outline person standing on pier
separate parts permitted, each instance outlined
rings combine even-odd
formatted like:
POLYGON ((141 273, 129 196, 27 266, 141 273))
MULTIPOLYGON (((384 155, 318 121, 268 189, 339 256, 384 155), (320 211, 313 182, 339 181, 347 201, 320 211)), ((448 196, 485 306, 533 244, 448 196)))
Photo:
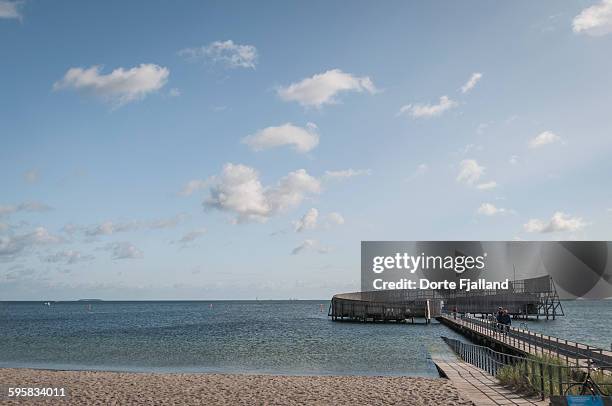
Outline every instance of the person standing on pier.
POLYGON ((511 317, 507 309, 503 309, 502 315, 501 318, 501 323, 503 324, 503 328, 505 332, 509 331, 509 329, 511 325, 511 317))
POLYGON ((502 330, 502 326, 500 326, 504 323, 502 322, 503 318, 503 308, 500 306, 497 311, 495 319, 496 319, 496 325, 497 329, 502 330))

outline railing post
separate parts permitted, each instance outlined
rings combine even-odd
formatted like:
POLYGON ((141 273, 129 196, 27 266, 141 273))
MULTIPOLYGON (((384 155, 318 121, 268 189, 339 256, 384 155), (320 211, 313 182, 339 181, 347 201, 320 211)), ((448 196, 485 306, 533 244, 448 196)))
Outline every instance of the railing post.
POLYGON ((543 374, 544 369, 543 365, 540 361, 538 364, 539 364, 540 382, 541 400, 543 400, 545 399, 544 388, 544 372, 543 374))
POLYGON ((575 345, 576 351, 576 364, 577 368, 579 366, 578 355, 578 344, 576 341, 575 345))
POLYGON ((550 395, 553 395, 554 393, 553 378, 552 370, 553 372, 552 366, 549 362, 547 366, 547 367, 549 383, 549 387, 550 395))
POLYGON ((495 355, 495 375, 497 375, 497 373, 499 365, 499 353, 496 352, 495 355))
POLYGON ((557 369, 558 371, 558 375, 559 385, 558 383, 559 395, 561 396, 563 395, 562 380, 562 367, 559 365, 557 369))

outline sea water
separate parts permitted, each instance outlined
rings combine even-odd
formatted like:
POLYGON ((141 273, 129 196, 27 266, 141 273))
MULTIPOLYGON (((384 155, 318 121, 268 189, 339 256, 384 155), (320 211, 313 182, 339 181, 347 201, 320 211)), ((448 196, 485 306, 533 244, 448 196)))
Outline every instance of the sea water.
MULTIPOLYGON (((432 360, 431 355, 447 355, 451 352, 439 337, 443 335, 458 338, 451 330, 435 322, 431 324, 412 324, 332 322, 327 316, 328 301, 243 301, 151 302, 58 302, 48 306, 40 302, 0 302, 0 367, 16 367, 126 371, 251 373, 266 373, 295 375, 336 374, 438 376, 432 360)), ((529 322, 530 329, 601 346, 609 346, 612 302, 564 302, 565 316, 553 321, 529 322)))

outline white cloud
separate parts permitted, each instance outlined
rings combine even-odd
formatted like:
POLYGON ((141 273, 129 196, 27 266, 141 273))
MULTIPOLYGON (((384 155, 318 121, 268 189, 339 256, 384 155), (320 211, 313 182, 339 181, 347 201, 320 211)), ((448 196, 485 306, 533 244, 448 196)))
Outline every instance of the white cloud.
POLYGON ((160 229, 173 228, 186 219, 186 214, 180 214, 170 218, 159 219, 150 221, 134 221, 120 222, 106 221, 83 229, 76 226, 71 226, 71 232, 82 230, 86 236, 93 237, 104 235, 111 235, 122 232, 129 232, 146 229, 160 229))
POLYGON ((206 229, 202 228, 194 230, 188 232, 181 237, 177 242, 182 244, 186 244, 194 241, 205 235, 206 231, 206 229))
POLYGON ((212 179, 193 179, 188 182, 184 187, 180 193, 180 195, 185 196, 191 196, 194 192, 205 189, 210 185, 212 179))
POLYGON ((24 202, 17 205, 8 205, 0 206, 0 216, 12 214, 16 212, 43 212, 48 211, 52 209, 51 207, 45 204, 38 202, 24 202))
POLYGON ((104 249, 111 252, 111 257, 116 260, 123 259, 134 259, 143 257, 143 253, 136 247, 132 243, 128 242, 113 242, 115 243, 110 243, 105 246, 104 249))
POLYGON ((581 217, 573 217, 560 211, 556 211, 548 222, 538 219, 530 219, 523 227, 525 231, 533 233, 545 233, 567 231, 574 232, 572 231, 577 231, 583 228, 587 225, 581 217))
POLYGON ((509 163, 513 165, 519 164, 518 163, 519 161, 519 157, 516 155, 512 155, 509 160, 509 163))
POLYGON ((482 73, 476 72, 477 73, 473 73, 469 79, 461 88, 462 93, 466 93, 473 89, 483 76, 482 73))
POLYGON ((572 25, 574 33, 584 33, 593 36, 601 36, 612 32, 612 0, 604 0, 597 4, 583 10, 573 20, 572 25))
POLYGON ((62 228, 61 231, 71 236, 78 232, 82 230, 82 228, 77 225, 71 223, 67 223, 69 224, 65 224, 62 228))
POLYGON ((32 201, 33 202, 28 202, 22 203, 17 206, 17 210, 19 211, 38 212, 45 212, 53 209, 51 207, 45 204, 40 202, 32 201))
POLYGON ((176 88, 172 88, 168 91, 168 95, 171 97, 177 97, 181 95, 181 93, 180 89, 176 88))
POLYGON ((9 268, 9 272, 4 275, 6 280, 14 281, 18 280, 27 281, 31 279, 36 276, 36 271, 31 268, 25 268, 22 266, 18 265, 11 268, 9 268))
POLYGON ((169 218, 164 218, 143 223, 140 222, 141 228, 158 229, 164 229, 171 228, 175 227, 186 219, 189 216, 183 213, 169 218))
POLYGON ((356 176, 371 175, 371 169, 359 169, 357 170, 350 168, 345 170, 330 171, 326 171, 324 177, 325 180, 343 180, 351 178, 356 176))
POLYGON ((494 205, 490 203, 482 203, 478 210, 477 209, 478 214, 480 214, 488 216, 493 216, 499 214, 503 214, 507 212, 507 210, 503 208, 499 208, 494 205))
POLYGON ((479 152, 483 150, 484 148, 482 145, 470 143, 461 148, 456 151, 456 154, 461 155, 466 155, 472 152, 479 152))
POLYGON ((417 166, 416 172, 420 174, 427 172, 429 169, 428 165, 424 163, 422 163, 417 166))
POLYGON ((55 263, 63 263, 69 265, 81 262, 89 261, 95 258, 91 255, 84 255, 78 251, 72 250, 64 250, 51 255, 46 256, 46 257, 42 259, 46 262, 55 263))
POLYGON ((274 186, 264 187, 259 179, 259 173, 253 168, 240 164, 226 163, 220 176, 215 177, 215 182, 210 189, 210 196, 204 203, 205 207, 226 211, 235 215, 235 222, 258 221, 262 222, 277 213, 288 209, 301 203, 307 195, 320 193, 321 189, 320 181, 310 175, 303 169, 291 172, 283 178, 274 186))
POLYGON ((484 134, 486 130, 489 126, 489 123, 481 123, 477 126, 476 131, 476 132, 479 136, 480 135, 484 134))
POLYGON ((120 223, 114 223, 110 221, 106 221, 97 225, 92 226, 85 230, 85 234, 89 236, 110 235, 119 232, 124 232, 136 230, 138 228, 138 224, 136 222, 120 223))
POLYGON ((33 243, 38 244, 52 244, 61 242, 63 240, 57 236, 50 233, 46 228, 42 227, 37 227, 34 231, 30 233, 25 235, 25 239, 33 243))
POLYGON ((264 221, 270 215, 271 207, 265 194, 265 190, 259 179, 259 176, 256 170, 245 165, 228 163, 224 165, 222 174, 216 179, 217 183, 211 187, 210 196, 204 203, 205 206, 231 212, 237 215, 239 220, 244 221, 253 220, 264 221))
POLYGON ((297 232, 303 232, 301 231, 316 229, 319 215, 318 209, 314 208, 310 208, 304 215, 301 219, 294 222, 294 230, 297 232))
POLYGON ((11 257, 29 249, 38 246, 59 243, 63 241, 60 237, 52 234, 44 227, 39 227, 28 233, 9 236, 0 236, 0 256, 11 257))
POLYGON ((414 171, 407 179, 409 181, 416 179, 426 174, 429 170, 429 167, 426 163, 422 163, 418 165, 414 171))
POLYGON ((266 190, 266 195, 274 212, 283 211, 291 207, 296 206, 302 202, 307 195, 312 194, 317 194, 321 192, 321 186, 320 181, 307 173, 304 168, 290 173, 281 179, 277 185, 266 190))
POLYGON ((472 185, 476 183, 481 177, 485 171, 485 167, 479 165, 477 161, 473 159, 467 159, 460 162, 460 170, 458 175, 456 179, 459 182, 464 183, 468 185, 472 185))
POLYGON ((315 148, 319 142, 319 136, 316 125, 312 123, 307 123, 306 127, 295 126, 289 122, 279 126, 271 126, 258 131, 256 133, 243 138, 242 142, 250 146, 253 150, 258 151, 286 145, 292 145, 294 150, 302 153, 307 152, 315 148))
POLYGON ((330 223, 338 225, 342 225, 345 223, 345 219, 344 218, 340 213, 336 212, 331 212, 333 213, 329 213, 327 217, 330 223))
POLYGON ((297 255, 301 253, 309 251, 313 251, 317 252, 321 254, 325 254, 329 252, 329 248, 321 246, 321 245, 317 240, 307 239, 302 243, 298 246, 293 249, 291 253, 293 255, 297 255))
POLYGON ((107 74, 101 74, 101 66, 94 66, 87 68, 70 68, 61 80, 57 81, 53 86, 54 90, 71 89, 92 93, 119 106, 129 102, 142 99, 148 94, 158 90, 166 84, 169 74, 169 69, 153 64, 142 64, 130 69, 118 68, 107 74))
MULTIPOLYGON (((318 210, 313 207, 306 212, 302 218, 298 220, 293 222, 294 230, 296 232, 301 232, 307 230, 312 230, 316 229, 320 227, 319 222, 321 216, 318 210)), ((325 229, 329 229, 334 226, 343 225, 345 221, 344 217, 340 213, 336 212, 332 212, 325 216, 325 220, 322 226, 325 229)))
POLYGON ((11 19, 17 19, 21 20, 22 16, 19 9, 22 3, 21 1, 12 1, 0 0, 0 18, 11 19))
POLYGON ((537 148, 553 143, 561 141, 561 137, 550 131, 544 131, 529 141, 529 147, 533 149, 533 148, 537 148))
POLYGON ((445 96, 441 96, 438 104, 411 104, 402 106, 397 114, 398 116, 403 115, 408 115, 414 118, 429 118, 441 115, 444 112, 457 106, 459 104, 445 96))
POLYGON ((36 183, 40 178, 40 174, 38 170, 36 169, 32 169, 30 170, 25 172, 23 175, 24 180, 28 183, 33 184, 31 183, 36 183))
POLYGON ((242 45, 234 43, 231 39, 224 41, 216 41, 204 46, 193 48, 187 48, 179 51, 179 55, 192 59, 208 59, 214 63, 218 63, 230 68, 255 68, 258 57, 258 53, 256 47, 251 45, 242 45))
POLYGON ((497 182, 495 181, 491 181, 487 182, 481 183, 476 186, 477 189, 482 190, 488 190, 493 189, 497 187, 497 182))
POLYGON ((277 89, 277 93, 282 100, 287 101, 295 101, 299 103, 303 106, 313 106, 319 108, 326 104, 332 104, 337 103, 336 96, 339 92, 348 91, 367 92, 372 93, 376 92, 376 88, 370 78, 366 76, 362 77, 358 77, 348 73, 345 73, 339 69, 333 69, 325 72, 292 84, 288 86, 277 89))

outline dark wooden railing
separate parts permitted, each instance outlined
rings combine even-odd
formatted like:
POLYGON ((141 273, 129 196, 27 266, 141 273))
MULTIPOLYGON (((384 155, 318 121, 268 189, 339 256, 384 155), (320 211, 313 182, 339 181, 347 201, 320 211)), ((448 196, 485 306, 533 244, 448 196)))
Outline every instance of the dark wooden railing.
POLYGON ((453 323, 498 341, 509 346, 529 354, 546 356, 546 355, 564 359, 567 364, 573 363, 576 367, 584 366, 589 363, 603 366, 612 365, 612 352, 596 347, 531 331, 497 323, 496 320, 480 319, 464 316, 454 316, 446 314, 442 316, 448 322, 453 323))
MULTIPOLYGON (((523 390, 536 393, 542 398, 553 396, 565 396, 569 394, 585 394, 585 382, 592 378, 591 372, 608 377, 603 371, 610 371, 612 366, 606 366, 595 369, 589 363, 586 372, 584 368, 568 365, 560 358, 529 356, 517 356, 495 351, 490 348, 442 336, 442 338, 461 359, 499 378, 504 384, 504 376, 506 381, 511 380, 523 390)), ((595 390, 588 394, 609 396, 612 385, 606 378, 606 382, 594 384, 595 390)))

